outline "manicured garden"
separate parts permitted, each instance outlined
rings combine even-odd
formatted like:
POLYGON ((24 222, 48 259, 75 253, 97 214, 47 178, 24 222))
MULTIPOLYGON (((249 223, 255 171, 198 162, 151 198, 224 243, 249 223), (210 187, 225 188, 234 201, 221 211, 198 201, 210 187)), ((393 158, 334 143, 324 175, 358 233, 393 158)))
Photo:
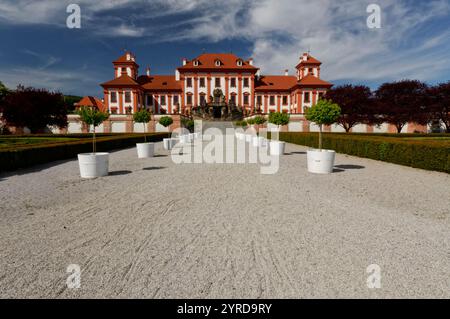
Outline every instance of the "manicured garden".
MULTIPOLYGON (((92 152, 92 134, 77 134, 57 135, 59 136, 40 134, 42 135, 6 136, 0 138, 0 171, 9 171, 44 163, 59 160, 74 158, 80 153, 92 152)), ((98 151, 106 151, 135 146, 135 144, 144 140, 145 135, 148 142, 157 142, 168 136, 168 133, 149 133, 147 134, 98 134, 96 143, 98 151)))
MULTIPOLYGON (((450 134, 359 134, 337 133, 324 133, 322 142, 324 148, 335 150, 336 152, 351 155, 373 159, 422 169, 439 171, 443 172, 450 173, 450 134)), ((291 143, 308 146, 316 148, 319 142, 319 134, 310 132, 306 133, 280 132, 280 140, 291 143)))

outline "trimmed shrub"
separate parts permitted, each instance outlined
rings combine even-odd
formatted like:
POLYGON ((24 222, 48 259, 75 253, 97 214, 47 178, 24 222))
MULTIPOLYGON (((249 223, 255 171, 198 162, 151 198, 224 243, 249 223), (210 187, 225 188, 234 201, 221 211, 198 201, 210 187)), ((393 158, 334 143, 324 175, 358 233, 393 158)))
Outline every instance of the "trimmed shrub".
POLYGON ((261 116, 256 116, 254 119, 255 124, 260 125, 264 124, 267 121, 265 117, 261 116))
POLYGON ((289 114, 285 113, 277 112, 271 112, 269 115, 269 123, 279 126, 287 125, 289 123, 290 119, 290 118, 289 114))
POLYGON ((159 120, 159 124, 163 125, 162 126, 166 127, 170 126, 173 122, 173 119, 169 116, 162 116, 159 120))
MULTIPOLYGON (((400 138, 404 136, 389 137, 385 136, 362 134, 347 134, 323 133, 323 146, 328 149, 332 149, 340 153, 378 160, 418 168, 443 172, 450 173, 450 143, 447 139, 442 141, 436 140, 423 139, 413 140, 407 140, 400 138)), ((280 132, 280 140, 290 143, 314 147, 318 144, 318 135, 315 133, 304 133, 280 132)), ((435 135, 423 135, 427 137, 435 137, 435 135)))
MULTIPOLYGON (((77 154, 91 152, 92 146, 90 139, 84 139, 71 142, 59 142, 13 148, 15 147, 0 149, 0 171, 9 171, 54 161, 59 160, 76 158, 77 154)), ((135 134, 125 135, 121 135, 97 137, 97 148, 103 151, 131 147, 142 140, 142 134, 135 134)), ((150 142, 157 142, 170 135, 167 133, 154 133, 146 135, 150 142)))

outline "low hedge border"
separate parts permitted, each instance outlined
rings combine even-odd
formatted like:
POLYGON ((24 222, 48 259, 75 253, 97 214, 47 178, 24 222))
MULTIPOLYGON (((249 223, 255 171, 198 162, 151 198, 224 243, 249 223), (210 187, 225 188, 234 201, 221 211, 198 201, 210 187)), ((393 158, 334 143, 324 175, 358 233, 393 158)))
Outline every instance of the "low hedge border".
MULTIPOLYGON (((42 164, 54 161, 72 158, 76 158, 77 154, 82 153, 87 153, 92 152, 92 139, 83 139, 70 142, 61 142, 32 145, 26 147, 10 148, 0 150, 0 172, 7 171, 12 171, 20 168, 24 168, 39 164, 42 164)), ((100 137, 97 138, 97 151, 101 152, 110 150, 130 147, 143 141, 144 134, 135 135, 128 135, 100 137)), ((146 134, 147 138, 147 142, 157 142, 169 136, 169 133, 155 133, 153 134, 146 134)))
MULTIPOLYGON (((393 163, 423 169, 450 173, 450 142, 446 141, 427 141, 421 140, 415 141, 409 140, 405 141, 393 136, 375 136, 352 134, 323 134, 323 148, 335 150, 336 152, 361 157, 393 163)), ((280 132, 280 140, 290 143, 313 147, 317 147, 318 143, 318 133, 298 133, 280 132)), ((433 137, 436 135, 428 135, 428 137, 433 137)))

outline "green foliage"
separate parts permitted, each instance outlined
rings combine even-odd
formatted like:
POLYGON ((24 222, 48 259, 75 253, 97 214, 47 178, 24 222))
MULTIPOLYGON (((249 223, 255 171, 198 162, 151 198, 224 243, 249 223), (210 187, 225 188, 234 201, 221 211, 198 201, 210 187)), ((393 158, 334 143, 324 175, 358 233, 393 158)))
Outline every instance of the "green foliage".
POLYGON ((269 115, 269 123, 271 123, 280 126, 287 125, 289 122, 290 118, 289 114, 285 113, 277 112, 271 112, 269 115))
POLYGON ((191 132, 195 131, 194 130, 194 126, 195 126, 194 120, 190 119, 182 119, 182 126, 191 132))
POLYGON ((169 116, 162 116, 159 121, 159 125, 160 124, 165 127, 166 127, 170 126, 173 122, 173 119, 169 116))
POLYGON ((79 102, 82 98, 83 97, 71 95, 64 95, 64 102, 66 103, 67 107, 67 108, 71 113, 75 109, 75 105, 74 104, 79 102))
MULTIPOLYGON (((0 149, 0 171, 10 171, 39 164, 65 159, 74 158, 77 154, 82 153, 89 152, 91 148, 91 142, 84 133, 79 135, 60 135, 63 137, 69 137, 73 139, 73 142, 69 141, 56 141, 45 144, 40 144, 16 146, 9 148, 4 148, 0 149), (74 136, 80 137, 80 139, 72 137, 74 136)), ((98 144, 104 151, 129 147, 134 145, 142 139, 142 134, 124 134, 110 135, 106 134, 101 136, 98 140, 98 144)), ((150 141, 155 142, 161 141, 164 138, 169 137, 169 133, 154 133, 147 134, 150 141)))
MULTIPOLYGON (((325 148, 335 150, 340 153, 377 160, 429 170, 439 171, 450 173, 450 144, 448 139, 439 139, 419 138, 401 138, 386 134, 382 135, 374 134, 349 134, 328 133, 324 134, 323 143, 325 148)), ((315 133, 304 133, 280 132, 280 139, 286 142, 313 147, 318 144, 318 135, 315 133)), ((415 135, 401 135, 406 137, 415 135)))
POLYGON ((148 123, 151 119, 151 113, 147 110, 143 108, 142 109, 138 111, 133 114, 133 118, 134 122, 139 123, 148 123))
POLYGON ((247 121, 243 120, 239 121, 234 122, 235 126, 240 127, 246 127, 247 125, 247 121))
POLYGON ((247 122, 248 125, 252 125, 256 124, 256 122, 254 118, 250 118, 252 119, 248 119, 247 122))
POLYGON ((267 121, 265 117, 261 116, 257 116, 254 118, 255 124, 260 125, 264 124, 267 121))
POLYGON ((94 129, 104 121, 108 119, 109 118, 109 114, 98 110, 96 108, 88 107, 80 107, 77 111, 76 113, 80 116, 81 120, 88 125, 93 125, 94 129))
POLYGON ((339 106, 331 101, 327 100, 319 100, 317 104, 306 110, 306 119, 319 125, 330 125, 336 122, 340 116, 341 110, 339 106))

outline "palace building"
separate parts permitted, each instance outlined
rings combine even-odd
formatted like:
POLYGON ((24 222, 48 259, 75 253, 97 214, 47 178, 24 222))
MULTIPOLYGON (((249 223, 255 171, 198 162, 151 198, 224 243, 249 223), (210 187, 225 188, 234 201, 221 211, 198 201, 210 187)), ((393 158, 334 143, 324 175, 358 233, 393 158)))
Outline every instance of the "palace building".
POLYGON ((204 53, 191 60, 183 59, 181 66, 176 69, 174 75, 154 75, 147 66, 145 75, 139 75, 139 66, 132 52, 128 52, 113 62, 114 68, 114 79, 100 85, 104 88, 104 108, 112 114, 130 114, 143 107, 151 109, 154 114, 191 114, 193 108, 212 102, 214 92, 219 92, 227 104, 233 104, 246 111, 247 114, 273 112, 277 111, 298 114, 304 113, 305 107, 311 107, 333 85, 321 79, 321 62, 313 57, 308 53, 304 53, 299 59, 295 75, 289 75, 288 69, 281 75, 262 75, 259 68, 253 64, 253 59, 245 60, 231 53, 204 53))

